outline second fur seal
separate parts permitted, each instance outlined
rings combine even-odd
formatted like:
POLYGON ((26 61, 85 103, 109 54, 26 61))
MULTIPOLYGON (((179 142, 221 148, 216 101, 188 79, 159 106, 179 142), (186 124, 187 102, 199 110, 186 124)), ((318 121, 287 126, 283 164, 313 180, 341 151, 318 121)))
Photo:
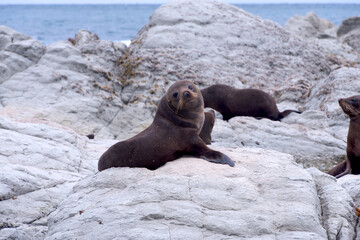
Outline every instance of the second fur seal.
POLYGON ((347 174, 360 174, 360 134, 359 136, 360 130, 360 95, 356 95, 351 97, 343 99, 339 99, 339 103, 344 113, 350 117, 350 123, 347 137, 346 160, 340 163, 328 172, 329 174, 339 178, 347 174))
POLYGON ((200 91, 191 81, 181 80, 172 85, 161 99, 156 114, 152 123, 149 127, 135 136, 125 141, 119 142, 110 147, 100 158, 98 165, 98 171, 113 167, 143 167, 154 170, 168 162, 185 155, 191 155, 212 162, 234 166, 234 162, 229 157, 222 153, 208 148, 204 142, 199 136, 199 134, 204 122, 204 105, 202 96, 200 91))
POLYGON ((208 107, 215 109, 223 115, 223 119, 227 121, 233 117, 238 116, 249 116, 257 118, 267 118, 271 120, 279 121, 288 115, 292 112, 301 113, 301 112, 294 110, 286 110, 282 112, 279 112, 274 98, 268 94, 258 89, 237 89, 227 85, 221 84, 216 84, 201 90, 204 100, 205 108, 208 107))

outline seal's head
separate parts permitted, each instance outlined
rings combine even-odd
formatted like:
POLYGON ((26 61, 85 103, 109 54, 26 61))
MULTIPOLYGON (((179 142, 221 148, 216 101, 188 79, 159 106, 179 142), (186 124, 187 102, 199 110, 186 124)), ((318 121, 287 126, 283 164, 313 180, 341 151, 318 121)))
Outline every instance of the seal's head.
POLYGON ((356 95, 351 97, 343 99, 339 99, 339 104, 346 115, 347 114, 351 119, 355 118, 358 118, 360 115, 360 95, 356 95))
POLYGON ((186 111, 203 111, 204 104, 202 95, 200 91, 193 82, 186 80, 180 80, 173 84, 168 90, 166 94, 166 98, 168 102, 169 107, 177 114, 186 111))

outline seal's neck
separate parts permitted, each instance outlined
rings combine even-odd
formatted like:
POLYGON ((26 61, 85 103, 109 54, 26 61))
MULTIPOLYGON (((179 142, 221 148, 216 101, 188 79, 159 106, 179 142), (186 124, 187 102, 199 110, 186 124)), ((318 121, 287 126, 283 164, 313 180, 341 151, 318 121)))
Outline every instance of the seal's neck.
POLYGON ((169 105, 165 97, 163 97, 160 101, 158 109, 155 115, 159 115, 162 119, 166 119, 167 121, 171 122, 175 125, 188 128, 192 128, 197 129, 199 132, 201 128, 204 120, 204 116, 203 112, 199 114, 198 112, 185 109, 182 109, 178 110, 174 107, 171 105, 169 105))

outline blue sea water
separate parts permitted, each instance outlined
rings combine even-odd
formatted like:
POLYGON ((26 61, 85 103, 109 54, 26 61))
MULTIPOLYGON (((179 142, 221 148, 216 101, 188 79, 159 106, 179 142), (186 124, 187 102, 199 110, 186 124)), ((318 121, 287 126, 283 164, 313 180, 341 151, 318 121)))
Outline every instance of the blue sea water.
MULTIPOLYGON (((118 4, 116 5, 0 5, 0 25, 5 25, 18 31, 27 34, 45 44, 49 44, 58 41, 64 40, 74 36, 77 31, 81 29, 87 29, 97 34, 101 39, 117 41, 124 40, 129 40, 135 37, 137 33, 148 21, 150 16, 160 5, 152 4, 118 4)), ((360 4, 241 4, 234 4, 238 7, 263 18, 272 20, 283 26, 290 17, 296 15, 305 16, 308 12, 313 11, 321 18, 328 19, 337 25, 341 24, 342 20, 352 16, 360 16, 360 4)))

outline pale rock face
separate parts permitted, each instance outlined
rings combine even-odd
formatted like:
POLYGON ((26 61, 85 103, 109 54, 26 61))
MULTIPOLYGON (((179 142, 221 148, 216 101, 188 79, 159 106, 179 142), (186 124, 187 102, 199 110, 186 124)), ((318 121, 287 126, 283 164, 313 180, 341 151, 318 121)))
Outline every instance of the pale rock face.
POLYGON ((337 35, 340 41, 348 45, 354 49, 359 55, 360 51, 360 17, 350 17, 352 18, 345 19, 339 27, 337 31, 337 35))
POLYGON ((327 58, 331 68, 336 69, 340 67, 360 67, 360 61, 359 54, 353 51, 355 50, 359 52, 358 31, 357 18, 352 18, 344 20, 343 24, 338 27, 336 26, 328 20, 318 18, 314 12, 310 12, 304 16, 293 16, 285 24, 284 28, 291 33, 315 45, 324 55, 327 58), (347 34, 348 32, 352 33, 347 34))
POLYGON ((328 20, 318 18, 315 12, 310 12, 304 16, 294 16, 289 19, 285 24, 284 28, 288 31, 302 38, 336 38, 336 33, 337 27, 333 23, 328 20))
POLYGON ((1 144, 0 155, 0 239, 43 239, 47 231, 47 215, 54 210, 72 188, 74 184, 86 176, 95 173, 98 154, 87 149, 87 138, 78 135, 73 131, 60 125, 39 120, 29 123, 16 122, 0 116, 0 140, 1 144))
POLYGON ((178 1, 166 4, 157 9, 151 17, 149 23, 142 28, 129 47, 127 60, 134 65, 134 77, 130 77, 124 90, 130 88, 135 92, 131 99, 140 99, 145 102, 149 98, 155 101, 163 94, 165 89, 173 82, 182 79, 192 80, 201 87, 217 83, 223 83, 238 87, 253 87, 263 89, 272 94, 280 89, 284 92, 288 90, 301 96, 297 100, 298 104, 305 96, 306 90, 294 87, 294 82, 306 80, 311 86, 317 79, 328 76, 330 69, 321 52, 290 34, 274 22, 268 21, 252 15, 236 7, 220 3, 199 1, 185 2, 178 1), (150 86, 144 83, 154 82, 150 86))
POLYGON ((19 33, 5 26, 0 25, 0 84, 15 74, 15 73, 20 72, 37 63, 37 62, 45 52, 45 47, 39 42, 35 40, 24 34, 19 33))
POLYGON ((347 132, 348 130, 349 120, 346 116, 342 111, 338 103, 339 98, 344 98, 359 94, 360 90, 360 84, 359 80, 360 76, 360 68, 340 68, 340 69, 333 71, 328 77, 321 80, 313 88, 311 94, 307 103, 306 104, 306 109, 319 110, 323 111, 326 115, 328 119, 328 123, 330 128, 332 129, 335 136, 345 141, 346 141, 347 132))
MULTIPOLYGON (((70 239, 74 235, 82 238, 131 239, 183 239, 185 235, 195 239, 294 239, 301 235, 300 239, 327 239, 327 231, 334 232, 349 239, 354 236, 354 229, 348 228, 356 222, 353 209, 349 206, 336 210, 337 201, 324 187, 331 187, 344 193, 344 200, 351 204, 351 199, 343 189, 335 183, 334 178, 328 177, 327 182, 315 182, 312 175, 319 179, 326 178, 325 174, 315 170, 310 174, 295 163, 290 155, 259 149, 226 149, 219 149, 229 155, 236 163, 235 167, 210 163, 197 158, 184 158, 173 161, 154 171, 127 168, 109 169, 87 178, 74 187, 68 198, 49 216, 49 232, 45 239, 70 239), (331 224, 322 225, 322 210, 321 201, 331 201, 334 205, 328 206, 327 214, 334 216, 340 211, 346 211, 351 220, 330 217, 331 224), (321 200, 317 197, 321 189, 321 200), (90 226, 93 231, 88 231, 90 226)), ((336 239, 331 234, 329 239, 336 239)))
MULTIPOLYGON (((116 78, 119 60, 125 50, 125 45, 113 43, 109 41, 93 40, 92 33, 81 31, 76 36, 76 48, 69 41, 55 43, 48 46, 45 53, 30 66, 26 69, 21 69, 9 79, 3 78, 0 87, 1 94, 0 99, 4 108, 0 110, 5 114, 18 119, 45 118, 70 127, 80 133, 86 135, 92 133, 103 132, 105 137, 113 138, 115 134, 109 135, 110 130, 101 131, 102 126, 106 125, 108 129, 112 128, 111 121, 126 108, 119 98, 122 88, 121 84, 116 78), (19 112, 18 109, 25 109, 19 112)), ((10 44, 5 50, 0 50, 0 54, 7 54, 10 50, 27 59, 35 58, 38 45, 30 44, 32 40, 27 39, 16 44, 10 44)))
MULTIPOLYGON (((356 206, 360 207, 360 176, 358 175, 345 175, 345 176, 339 179, 338 180, 337 182, 347 191, 352 198, 356 206)), ((358 233, 354 239, 358 240, 360 239, 360 235, 358 233)), ((356 229, 359 229, 360 225, 359 221, 356 226, 356 229)))
POLYGON ((255 120, 250 117, 236 117, 231 119, 227 122, 217 118, 212 134, 212 144, 216 146, 225 146, 238 147, 238 146, 270 149, 291 154, 296 157, 297 162, 302 164, 307 167, 314 166, 323 171, 327 171, 344 155, 347 143, 333 136, 332 132, 327 123, 325 113, 318 111, 306 111, 301 114, 293 113, 281 122, 277 121, 272 121, 267 119, 255 120), (326 156, 323 155, 326 151, 326 156))
POLYGON ((345 19, 339 27, 337 31, 337 36, 340 37, 341 37, 356 29, 359 29, 360 27, 360 17, 350 17, 352 18, 345 19))

